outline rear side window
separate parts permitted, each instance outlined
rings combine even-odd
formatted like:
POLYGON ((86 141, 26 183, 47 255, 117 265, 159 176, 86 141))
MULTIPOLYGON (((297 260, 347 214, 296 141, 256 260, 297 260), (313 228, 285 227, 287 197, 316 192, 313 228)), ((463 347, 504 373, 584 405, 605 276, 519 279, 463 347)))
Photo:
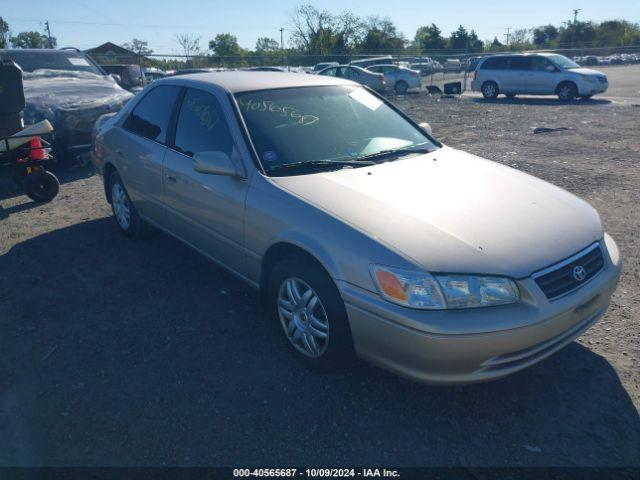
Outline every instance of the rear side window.
POLYGON ((510 57, 499 56, 497 57, 491 57, 485 60, 481 66, 481 70, 503 70, 508 69, 509 61, 510 57))
POLYGON ((167 133, 173 109, 181 88, 177 86, 158 86, 150 91, 136 106, 124 124, 124 128, 132 132, 154 141, 165 144, 167 140, 167 133))
POLYGON ((221 107, 216 98, 210 93, 195 89, 188 89, 183 101, 177 121, 175 139, 175 150, 188 156, 193 156, 196 152, 213 151, 222 151, 231 156, 233 141, 221 107))
POLYGON ((510 62, 510 70, 529 70, 531 63, 531 57, 518 56, 520 57, 511 57, 510 62))

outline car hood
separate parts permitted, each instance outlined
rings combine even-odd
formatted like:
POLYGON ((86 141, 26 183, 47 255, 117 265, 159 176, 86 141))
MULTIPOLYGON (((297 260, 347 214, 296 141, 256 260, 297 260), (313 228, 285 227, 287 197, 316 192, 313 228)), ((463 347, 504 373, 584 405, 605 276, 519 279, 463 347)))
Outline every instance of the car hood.
POLYGON ((597 75, 604 76, 606 75, 602 72, 597 70, 586 68, 580 67, 582 68, 576 68, 567 70, 567 71, 581 75, 597 75))
POLYGON ((570 193, 541 180, 508 167, 446 146, 429 154, 415 156, 373 166, 308 175, 271 178, 276 184, 384 244, 428 271, 506 275, 516 278, 526 277, 535 271, 560 261, 602 238, 603 232, 598 214, 590 205, 570 193))

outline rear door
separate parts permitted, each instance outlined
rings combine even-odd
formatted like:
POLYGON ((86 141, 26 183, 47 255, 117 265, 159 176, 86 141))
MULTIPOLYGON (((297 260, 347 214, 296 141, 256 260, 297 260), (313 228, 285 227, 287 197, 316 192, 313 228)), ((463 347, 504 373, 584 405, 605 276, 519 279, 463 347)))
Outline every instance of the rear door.
POLYGON ((530 71, 531 57, 525 56, 514 56, 507 59, 507 69, 503 71, 503 81, 501 87, 501 93, 511 93, 518 94, 529 93, 528 82, 529 78, 528 75, 530 71))
POLYGON ((109 151, 115 165, 116 165, 131 199, 141 215, 157 223, 162 223, 164 215, 162 186, 163 182, 162 171, 170 121, 181 89, 177 86, 159 86, 150 90, 137 104, 124 122, 122 126, 110 140, 109 151))
POLYGON ((177 115, 174 137, 165 157, 164 168, 164 199, 170 231, 180 238, 233 271, 242 275, 246 274, 246 261, 244 253, 244 214, 247 180, 226 176, 198 173, 193 168, 193 155, 198 152, 211 151, 223 151, 242 168, 242 164, 228 120, 234 118, 227 100, 208 91, 187 87, 177 115))

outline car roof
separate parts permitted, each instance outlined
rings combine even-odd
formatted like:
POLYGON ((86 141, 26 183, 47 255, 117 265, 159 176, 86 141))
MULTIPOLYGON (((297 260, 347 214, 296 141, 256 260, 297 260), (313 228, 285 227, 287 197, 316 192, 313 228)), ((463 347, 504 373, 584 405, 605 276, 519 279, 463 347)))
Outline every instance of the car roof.
POLYGON ((232 93, 238 93, 252 91, 283 88, 343 85, 354 84, 350 81, 328 76, 282 72, 240 71, 202 73, 182 75, 158 80, 157 84, 166 84, 170 83, 181 84, 187 83, 217 85, 232 93))

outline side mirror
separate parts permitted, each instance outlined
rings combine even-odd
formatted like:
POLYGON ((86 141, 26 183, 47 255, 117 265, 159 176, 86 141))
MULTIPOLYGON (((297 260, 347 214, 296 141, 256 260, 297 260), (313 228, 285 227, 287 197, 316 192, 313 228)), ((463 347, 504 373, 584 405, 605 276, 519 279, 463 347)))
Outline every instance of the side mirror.
POLYGON ((553 65, 548 65, 545 67, 548 72, 556 72, 557 70, 557 68, 553 65))
POLYGON ((230 157, 225 152, 219 151, 207 151, 203 152, 194 153, 193 160, 193 169, 199 173, 226 176, 239 177, 240 175, 230 157))
POLYGON ((419 124, 419 127, 423 129, 429 136, 432 136, 432 129, 429 123, 425 122, 419 124))

